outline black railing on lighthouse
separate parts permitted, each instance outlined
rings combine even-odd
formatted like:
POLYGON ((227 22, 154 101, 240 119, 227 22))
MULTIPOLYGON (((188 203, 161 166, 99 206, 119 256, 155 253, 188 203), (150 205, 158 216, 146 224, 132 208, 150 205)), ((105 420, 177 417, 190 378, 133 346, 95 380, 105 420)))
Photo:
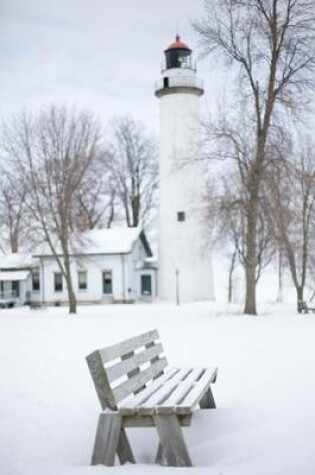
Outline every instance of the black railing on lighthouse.
POLYGON ((194 76, 176 76, 172 77, 165 77, 158 80, 155 84, 155 92, 165 88, 180 87, 193 88, 204 89, 204 85, 201 79, 194 76))

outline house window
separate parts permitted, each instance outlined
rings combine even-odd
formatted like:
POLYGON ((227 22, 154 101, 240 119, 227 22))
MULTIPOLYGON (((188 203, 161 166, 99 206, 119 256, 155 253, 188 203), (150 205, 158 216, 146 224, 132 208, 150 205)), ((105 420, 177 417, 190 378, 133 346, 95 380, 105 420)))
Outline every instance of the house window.
POLYGON ((33 270, 32 273, 32 290, 35 291, 39 291, 40 289, 40 275, 38 270, 33 270))
POLYGON ((103 294, 112 294, 112 271, 103 271, 102 276, 103 290, 103 294))
POLYGON ((55 272, 54 275, 54 291, 57 292, 62 292, 63 290, 63 280, 62 273, 60 272, 55 272))
POLYGON ((182 222, 185 221, 185 213, 184 211, 181 211, 177 212, 177 220, 178 222, 182 222))
POLYGON ((78 289, 81 290, 87 290, 87 272, 85 271, 79 271, 78 274, 78 289))
POLYGON ((146 296, 151 296, 152 294, 152 282, 151 275, 149 274, 144 274, 142 275, 141 276, 141 295, 146 296))

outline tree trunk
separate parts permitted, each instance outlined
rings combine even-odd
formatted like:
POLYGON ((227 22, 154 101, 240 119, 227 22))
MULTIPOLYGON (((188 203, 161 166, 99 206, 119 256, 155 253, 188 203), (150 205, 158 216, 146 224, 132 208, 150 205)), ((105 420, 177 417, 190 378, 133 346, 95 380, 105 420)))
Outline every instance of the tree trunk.
POLYGON ((232 303, 233 293, 233 273, 235 268, 236 258, 236 250, 234 250, 230 263, 229 269, 228 286, 228 303, 232 303))
POLYGON ((245 266, 246 288, 245 308, 243 313, 251 315, 257 315, 256 304, 256 233, 257 223, 258 201, 255 196, 251 196, 245 223, 247 224, 245 240, 246 246, 246 259, 245 266))
POLYGON ((135 195, 134 197, 133 195, 131 206, 132 204, 132 227, 136 227, 139 225, 139 221, 140 203, 140 199, 139 195, 135 195))
POLYGON ((278 251, 278 286, 277 303, 282 303, 283 299, 283 256, 281 251, 278 251))
POLYGON ((76 314, 76 309, 77 305, 75 293, 73 287, 71 273, 70 259, 68 251, 68 246, 64 243, 63 242, 64 256, 64 260, 65 276, 67 287, 68 293, 69 309, 69 313, 72 314, 76 314))
POLYGON ((302 286, 298 286, 296 287, 297 297, 297 311, 298 313, 302 313, 302 307, 303 299, 304 287, 302 286))
POLYGON ((11 236, 11 252, 14 253, 18 253, 18 243, 19 245, 18 238, 18 232, 14 232, 11 236))
POLYGON ((73 288, 72 281, 70 274, 68 274, 68 269, 66 279, 68 293, 69 309, 69 313, 72 314, 76 314, 76 309, 77 305, 76 298, 73 288))
POLYGON ((77 304, 76 299, 72 286, 71 285, 71 290, 68 288, 69 307, 69 313, 72 314, 76 314, 77 308, 77 304))
POLYGON ((114 220, 114 196, 110 204, 110 212, 106 225, 107 228, 111 228, 111 226, 114 220))

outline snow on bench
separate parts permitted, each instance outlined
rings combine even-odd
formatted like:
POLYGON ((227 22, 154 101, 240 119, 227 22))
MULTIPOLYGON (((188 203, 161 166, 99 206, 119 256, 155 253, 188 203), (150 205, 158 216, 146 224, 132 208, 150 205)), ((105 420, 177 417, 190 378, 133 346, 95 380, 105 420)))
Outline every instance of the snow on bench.
POLYGON ((193 412, 197 409, 205 409, 216 408, 210 384, 215 382, 217 375, 217 368, 169 368, 157 330, 153 330, 106 348, 94 351, 86 358, 103 411, 100 415, 96 435, 91 465, 102 464, 109 466, 114 465, 116 452, 121 464, 127 462, 136 463, 125 429, 127 427, 156 427, 160 441, 157 453, 156 461, 171 466, 193 466, 184 440, 181 427, 190 425, 193 412))

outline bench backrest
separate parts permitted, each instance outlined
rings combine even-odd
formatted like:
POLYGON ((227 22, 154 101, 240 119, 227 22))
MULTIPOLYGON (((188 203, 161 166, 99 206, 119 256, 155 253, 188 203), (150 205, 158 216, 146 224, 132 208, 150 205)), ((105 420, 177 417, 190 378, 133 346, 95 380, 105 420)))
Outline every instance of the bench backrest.
POLYGON ((164 369, 168 364, 166 358, 161 356, 163 349, 162 345, 159 341, 159 334, 157 330, 153 330, 126 340, 112 346, 97 350, 90 354, 86 358, 92 377, 102 408, 116 409, 119 402, 132 394, 136 394, 143 389, 145 385, 162 374, 164 369))

